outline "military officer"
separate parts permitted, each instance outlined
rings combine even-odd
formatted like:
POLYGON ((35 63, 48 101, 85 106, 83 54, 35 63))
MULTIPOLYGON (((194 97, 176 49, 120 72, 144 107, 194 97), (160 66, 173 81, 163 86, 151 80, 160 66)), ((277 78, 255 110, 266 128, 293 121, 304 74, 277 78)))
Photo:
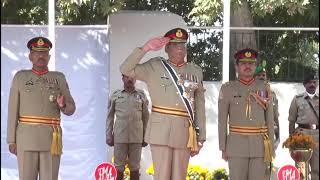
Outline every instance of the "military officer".
POLYGON ((142 147, 144 147, 148 144, 144 142, 144 136, 147 124, 149 118, 148 105, 148 101, 145 94, 142 90, 135 88, 135 79, 126 75, 122 75, 122 80, 124 84, 124 89, 114 91, 110 98, 107 119, 107 125, 106 130, 107 138, 107 143, 110 147, 114 145, 114 160, 115 166, 117 170, 117 180, 123 180, 124 173, 127 157, 130 171, 130 180, 139 180, 139 170, 140 166, 141 154, 142 147))
POLYGON ((223 84, 220 90, 218 104, 218 122, 219 148, 222 152, 222 158, 228 162, 230 175, 230 179, 235 180, 267 180, 270 176, 270 163, 274 154, 273 147, 274 129, 273 112, 273 108, 271 104, 271 92, 268 84, 260 80, 255 80, 253 76, 256 68, 257 60, 257 52, 252 49, 244 49, 239 51, 235 55, 235 67, 239 76, 238 80, 228 82, 223 84))
POLYGON ((13 79, 10 91, 8 111, 7 134, 7 142, 9 145, 9 151, 17 156, 18 161, 19 175, 19 180, 36 180, 38 177, 42 180, 57 180, 62 149, 62 133, 60 125, 61 121, 60 116, 60 112, 70 116, 75 112, 75 104, 70 92, 66 79, 63 73, 55 71, 48 71, 48 63, 50 58, 49 51, 52 47, 52 43, 45 37, 34 37, 27 43, 27 47, 30 49, 29 58, 33 65, 31 70, 22 70, 17 72, 13 79))
POLYGON ((145 139, 150 145, 155 172, 154 177, 155 180, 185 180, 187 172, 187 168, 190 156, 198 154, 206 138, 205 101, 204 94, 202 69, 194 64, 185 62, 184 59, 187 53, 186 44, 188 37, 187 31, 181 28, 176 28, 167 32, 163 37, 153 38, 146 42, 142 47, 134 49, 133 51, 121 65, 120 70, 122 73, 143 81, 148 85, 152 103, 152 110, 151 117, 148 123, 146 132, 145 139), (152 58, 144 63, 138 64, 147 52, 159 50, 164 46, 169 58, 167 60, 161 57, 152 58))
POLYGON ((311 170, 311 180, 319 180, 319 94, 315 91, 318 86, 318 78, 314 75, 308 75, 303 82, 303 84, 306 90, 304 93, 299 94, 294 97, 291 103, 289 111, 289 115, 288 119, 289 121, 289 134, 291 135, 296 132, 300 132, 307 135, 311 135, 317 143, 316 148, 313 152, 310 162, 311 170))
MULTIPOLYGON (((274 91, 271 89, 272 96, 273 114, 275 125, 274 124, 275 138, 275 150, 279 144, 280 140, 280 130, 279 121, 278 116, 279 118, 278 104, 278 100, 276 95, 274 91)), ((256 69, 255 74, 255 78, 263 81, 268 82, 268 79, 266 71, 264 67, 260 66, 259 65, 256 69)))

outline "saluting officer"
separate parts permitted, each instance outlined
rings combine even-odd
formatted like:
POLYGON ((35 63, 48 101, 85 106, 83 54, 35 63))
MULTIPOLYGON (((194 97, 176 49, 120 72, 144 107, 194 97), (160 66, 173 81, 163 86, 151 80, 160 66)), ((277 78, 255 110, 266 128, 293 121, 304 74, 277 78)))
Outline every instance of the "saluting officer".
POLYGON ((253 76, 256 68, 257 60, 257 51, 250 49, 244 49, 239 51, 235 55, 235 67, 239 76, 239 80, 230 81, 222 85, 219 95, 218 106, 218 122, 219 144, 219 148, 222 152, 222 158, 228 162, 230 175, 230 179, 235 180, 266 180, 270 178, 270 163, 274 154, 273 148, 274 128, 272 98, 269 85, 260 80, 255 80, 253 76))
POLYGON ((311 167, 311 180, 319 180, 319 96, 318 92, 315 91, 318 86, 318 80, 317 76, 312 74, 313 75, 307 75, 303 83, 306 90, 304 93, 299 94, 294 97, 291 103, 289 110, 289 118, 288 116, 289 124, 289 134, 292 135, 293 133, 300 132, 307 135, 311 135, 314 139, 317 145, 316 145, 309 163, 311 167), (297 128, 296 126, 297 123, 297 128))
POLYGON ((49 51, 52 47, 52 43, 45 37, 36 37, 27 42, 27 47, 30 49, 29 58, 33 66, 31 70, 22 70, 17 72, 13 79, 10 91, 8 111, 7 136, 7 141, 9 145, 9 151, 17 156, 18 162, 20 180, 36 180, 39 176, 41 180, 57 180, 58 176, 60 160, 62 152, 62 130, 60 126, 61 121, 60 116, 60 112, 70 116, 75 112, 75 104, 70 92, 66 79, 63 73, 55 71, 48 71, 48 63, 50 58, 49 51))
POLYGON ((137 48, 130 54, 120 67, 120 71, 124 74, 146 82, 151 97, 152 105, 152 114, 147 126, 145 139, 150 145, 155 172, 154 177, 155 180, 185 180, 187 173, 187 168, 190 156, 198 154, 206 138, 205 105, 204 90, 202 80, 203 79, 202 70, 199 66, 184 61, 187 51, 186 44, 188 37, 187 31, 181 28, 176 28, 167 32, 164 37, 154 38, 146 42, 143 47, 137 48), (161 57, 150 58, 146 63, 138 64, 147 52, 159 50, 164 46, 169 58, 167 60, 161 57))
POLYGON ((124 84, 124 89, 114 91, 109 100, 109 103, 107 119, 107 125, 106 129, 107 135, 107 144, 110 146, 114 146, 114 163, 117 170, 117 180, 123 180, 125 167, 128 157, 128 163, 130 171, 130 180, 139 180, 139 173, 142 147, 148 146, 147 145, 144 140, 144 136, 147 124, 149 118, 148 105, 148 101, 145 94, 142 90, 135 88, 135 79, 122 74, 122 80, 124 84))

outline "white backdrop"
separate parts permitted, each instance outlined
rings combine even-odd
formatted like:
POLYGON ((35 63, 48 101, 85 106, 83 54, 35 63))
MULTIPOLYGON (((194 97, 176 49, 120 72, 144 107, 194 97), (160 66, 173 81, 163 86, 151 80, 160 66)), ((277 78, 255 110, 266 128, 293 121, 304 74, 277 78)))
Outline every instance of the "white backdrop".
MULTIPOLYGON (((60 179, 67 180, 75 180, 73 179, 86 180, 93 179, 93 174, 97 165, 103 162, 107 159, 107 154, 105 142, 105 119, 107 111, 107 99, 109 91, 109 51, 108 30, 105 25, 103 28, 95 27, 68 26, 70 27, 57 27, 56 32, 56 70, 64 73, 68 81, 71 93, 73 95, 77 108, 74 116, 62 116, 63 142, 64 146, 59 175, 60 179)), ((28 59, 28 50, 26 46, 27 41, 33 37, 41 35, 47 37, 47 28, 44 26, 26 26, 5 26, 1 25, 1 179, 10 180, 18 179, 17 163, 16 157, 8 152, 8 146, 6 142, 7 107, 9 90, 12 79, 15 72, 21 69, 27 69, 31 67, 31 63, 28 59)))

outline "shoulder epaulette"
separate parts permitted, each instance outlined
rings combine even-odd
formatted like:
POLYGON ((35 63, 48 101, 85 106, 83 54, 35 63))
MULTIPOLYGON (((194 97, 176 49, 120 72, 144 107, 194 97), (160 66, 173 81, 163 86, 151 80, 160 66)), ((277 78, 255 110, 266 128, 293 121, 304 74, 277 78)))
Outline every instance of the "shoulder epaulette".
POLYGON ((193 62, 187 62, 187 64, 191 65, 197 69, 201 70, 202 72, 202 68, 198 65, 193 62))
POLYGON ((147 98, 145 92, 144 91, 140 89, 136 89, 138 93, 139 94, 140 94, 143 99, 146 99, 147 98))
POLYGON ((147 62, 151 63, 153 65, 157 64, 161 64, 161 60, 166 60, 162 57, 158 56, 159 57, 154 57, 148 60, 147 62))
POLYGON ((223 84, 222 86, 226 87, 230 87, 233 83, 233 81, 229 81, 224 83, 223 84))
POLYGON ((117 98, 117 97, 121 92, 123 90, 117 89, 119 90, 115 90, 111 95, 111 98, 117 98))
POLYGON ((297 98, 305 96, 304 95, 304 93, 303 93, 296 95, 297 98))
POLYGON ((19 76, 24 74, 27 73, 31 73, 32 71, 31 70, 27 70, 23 69, 24 70, 20 70, 16 72, 15 76, 19 76))
POLYGON ((142 94, 146 94, 144 92, 144 90, 140 89, 136 89, 137 92, 142 94))
POLYGON ((22 69, 24 70, 20 70, 17 72, 30 72, 32 70, 22 69))
POLYGON ((167 60, 166 59, 160 56, 156 57, 154 58, 156 59, 163 60, 167 60))
POLYGON ((23 69, 24 70, 20 70, 15 73, 17 74, 20 73, 18 74, 22 73, 33 72, 31 70, 23 69))
POLYGON ((49 72, 59 75, 63 76, 65 75, 61 72, 57 71, 49 71, 49 72))
POLYGON ((266 81, 257 79, 255 80, 257 84, 262 84, 266 85, 268 83, 266 81))
POLYGON ((154 57, 148 60, 147 62, 154 63, 159 63, 161 59, 162 60, 166 60, 166 59, 160 56, 156 56, 158 57, 154 57))

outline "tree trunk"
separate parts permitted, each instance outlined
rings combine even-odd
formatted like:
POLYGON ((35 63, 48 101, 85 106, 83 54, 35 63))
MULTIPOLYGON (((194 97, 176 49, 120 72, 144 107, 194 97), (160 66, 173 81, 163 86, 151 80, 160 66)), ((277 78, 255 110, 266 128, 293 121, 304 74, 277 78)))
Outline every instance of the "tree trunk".
MULTIPOLYGON (((236 74, 234 64, 235 60, 234 58, 234 54, 239 50, 244 48, 248 48, 257 49, 255 31, 253 30, 231 30, 230 33, 230 67, 229 76, 230 80, 232 80, 236 79, 236 74)), ((241 0, 241 1, 240 5, 237 5, 233 4, 234 7, 231 8, 230 26, 233 27, 253 27, 253 18, 251 14, 247 0, 241 0)))

